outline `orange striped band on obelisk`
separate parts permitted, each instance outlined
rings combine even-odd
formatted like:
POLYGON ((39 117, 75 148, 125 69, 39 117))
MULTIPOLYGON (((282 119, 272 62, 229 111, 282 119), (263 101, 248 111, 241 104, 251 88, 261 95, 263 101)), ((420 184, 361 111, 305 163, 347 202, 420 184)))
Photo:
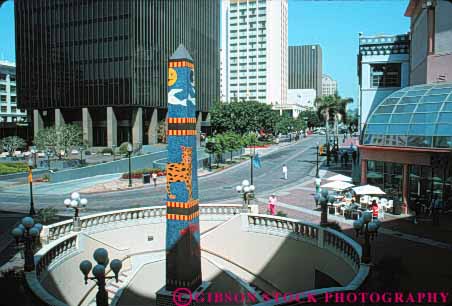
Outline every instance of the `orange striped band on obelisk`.
POLYGON ((179 202, 167 201, 166 204, 167 207, 176 208, 182 208, 187 209, 199 204, 199 200, 192 200, 188 202, 179 202))
POLYGON ((188 221, 192 220, 197 217, 199 217, 199 211, 198 211, 188 215, 170 214, 168 214, 166 215, 167 219, 174 220, 184 221, 188 221))
POLYGON ((167 135, 170 136, 193 136, 197 134, 196 131, 196 118, 168 118, 167 123, 168 121, 168 128, 167 135))
POLYGON ((169 67, 172 68, 187 67, 193 69, 194 69, 194 64, 191 62, 184 60, 170 60, 168 64, 169 67))

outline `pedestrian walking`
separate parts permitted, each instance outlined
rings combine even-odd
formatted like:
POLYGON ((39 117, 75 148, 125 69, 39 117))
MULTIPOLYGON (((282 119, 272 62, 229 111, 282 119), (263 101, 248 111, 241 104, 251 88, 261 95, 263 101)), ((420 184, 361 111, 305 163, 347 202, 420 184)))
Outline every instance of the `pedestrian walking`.
POLYGON ((157 185, 157 178, 158 176, 156 172, 153 172, 151 176, 153 180, 154 184, 154 187, 158 186, 157 185))
POLYGON ((288 178, 288 170, 286 164, 283 164, 283 169, 282 167, 283 175, 284 179, 287 180, 288 178))
POLYGON ((442 208, 442 201, 438 198, 437 194, 434 194, 433 197, 431 206, 432 208, 432 217, 433 225, 438 226, 439 226, 440 222, 439 223, 440 211, 442 208))
POLYGON ((269 197, 268 205, 268 209, 267 209, 269 214, 271 215, 275 215, 276 214, 275 209, 276 211, 276 205, 277 201, 276 196, 277 195, 273 194, 269 197))
POLYGON ((418 224, 417 217, 420 216, 421 204, 418 198, 417 200, 414 207, 414 213, 413 224, 418 224))
POLYGON ((373 200, 371 206, 372 213, 373 219, 374 220, 378 220, 378 218, 379 208, 377 203, 376 200, 373 200))
POLYGON ((339 158, 337 149, 335 148, 333 149, 334 161, 336 165, 338 162, 338 158, 339 158))
POLYGON ((357 158, 357 153, 354 149, 352 153, 352 158, 353 164, 356 164, 357 158))

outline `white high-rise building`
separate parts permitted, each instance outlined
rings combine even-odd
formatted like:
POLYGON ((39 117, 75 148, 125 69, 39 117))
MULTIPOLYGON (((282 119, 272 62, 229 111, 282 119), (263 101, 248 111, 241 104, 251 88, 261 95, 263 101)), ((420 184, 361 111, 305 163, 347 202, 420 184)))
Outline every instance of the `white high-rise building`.
POLYGON ((18 122, 25 121, 27 115, 25 111, 23 111, 17 107, 16 84, 16 70, 15 63, 10 62, 6 61, 0 61, 0 122, 18 122))
POLYGON ((325 96, 335 95, 337 91, 337 81, 332 78, 331 76, 327 75, 323 75, 322 80, 322 95, 325 96))
POLYGON ((255 100, 274 105, 282 105, 287 103, 288 75, 288 0, 222 0, 222 48, 221 59, 222 69, 221 84, 223 101, 244 100, 255 100))

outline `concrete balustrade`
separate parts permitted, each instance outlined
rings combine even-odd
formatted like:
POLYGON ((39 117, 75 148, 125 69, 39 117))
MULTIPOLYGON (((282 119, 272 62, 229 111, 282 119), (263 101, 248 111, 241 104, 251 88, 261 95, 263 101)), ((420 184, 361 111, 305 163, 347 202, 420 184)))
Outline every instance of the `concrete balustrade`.
POLYGON ((294 219, 261 215, 248 214, 249 231, 264 232, 268 234, 281 234, 288 235, 289 238, 300 240, 313 244, 320 248, 326 248, 330 251, 336 253, 342 257, 347 259, 351 267, 356 271, 358 271, 360 266, 361 246, 353 240, 343 234, 333 230, 319 226, 318 224, 314 224, 294 219))
MULTIPOLYGON (((109 224, 121 222, 128 222, 133 220, 148 219, 157 219, 157 221, 164 221, 166 216, 166 206, 154 206, 150 207, 146 207, 113 211, 105 212, 81 217, 80 222, 82 230, 91 229, 95 227, 102 226, 109 224)), ((200 204, 200 215, 201 220, 226 220, 233 215, 239 214, 242 207, 240 204, 200 204)), ((46 226, 44 226, 40 237, 41 241, 44 245, 52 241, 69 234, 73 229, 73 220, 66 220, 61 222, 46 226)), ((249 212, 257 212, 257 205, 249 205, 249 212)))
MULTIPOLYGON (((96 290, 94 285, 85 286, 77 264, 82 260, 91 257, 95 248, 104 247, 108 249, 111 257, 130 262, 131 258, 140 252, 135 249, 115 245, 112 240, 108 241, 104 236, 111 231, 117 231, 124 227, 139 226, 143 225, 154 227, 164 223, 166 219, 166 206, 153 206, 100 213, 81 217, 82 232, 72 232, 72 220, 67 220, 44 227, 40 237, 44 247, 35 255, 36 271, 31 273, 27 274, 27 281, 35 294, 48 304, 61 306, 70 305, 88 305, 95 295, 96 290), (51 287, 57 283, 63 284, 72 288, 69 294, 64 293, 64 297, 51 287), (58 281, 58 276, 64 275, 65 280, 58 281)), ((349 283, 342 287, 314 290, 303 292, 305 297, 307 293, 320 296, 327 292, 354 290, 358 289, 369 273, 369 267, 360 263, 361 253, 360 245, 345 235, 330 229, 323 228, 316 224, 288 218, 256 214, 258 210, 256 205, 249 205, 249 213, 240 215, 237 224, 229 222, 229 226, 241 232, 265 234, 265 237, 278 236, 291 241, 297 240, 308 243, 312 249, 322 249, 335 256, 334 261, 345 262, 350 272, 344 267, 338 270, 340 274, 346 273, 351 276, 341 276, 340 284, 349 283)), ((200 209, 200 220, 206 222, 228 220, 241 213, 242 204, 201 204, 200 209)), ((233 263, 253 268, 253 263, 246 263, 253 258, 246 259, 241 263, 242 257, 235 258, 240 247, 230 248, 223 254, 218 253, 214 246, 214 241, 219 239, 213 234, 220 227, 210 226, 205 236, 203 246, 207 251, 220 254, 233 263)), ((153 239, 154 248, 163 247, 162 236, 156 232, 153 239)), ((279 284, 284 288, 288 283, 279 278, 279 284)), ((335 271, 332 264, 324 268, 328 271, 335 271)), ((261 305, 283 305, 268 301, 261 305)), ((226 226, 224 235, 231 231, 226 226)), ((288 248, 294 248, 294 244, 287 244, 288 248)), ((245 245, 248 238, 243 237, 245 245)))

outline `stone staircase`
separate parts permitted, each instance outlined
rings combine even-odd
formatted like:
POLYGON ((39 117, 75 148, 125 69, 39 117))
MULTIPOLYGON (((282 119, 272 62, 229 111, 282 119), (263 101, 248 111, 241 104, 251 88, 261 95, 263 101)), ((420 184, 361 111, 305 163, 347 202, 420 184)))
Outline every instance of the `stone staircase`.
MULTIPOLYGON (((110 306, 113 300, 113 299, 117 293, 124 285, 128 279, 132 271, 130 268, 126 270, 121 270, 118 277, 118 281, 117 283, 115 279, 112 279, 108 280, 106 286, 106 290, 108 294, 108 303, 110 306)), ((96 300, 95 298, 87 305, 92 306, 96 306, 96 300)))

